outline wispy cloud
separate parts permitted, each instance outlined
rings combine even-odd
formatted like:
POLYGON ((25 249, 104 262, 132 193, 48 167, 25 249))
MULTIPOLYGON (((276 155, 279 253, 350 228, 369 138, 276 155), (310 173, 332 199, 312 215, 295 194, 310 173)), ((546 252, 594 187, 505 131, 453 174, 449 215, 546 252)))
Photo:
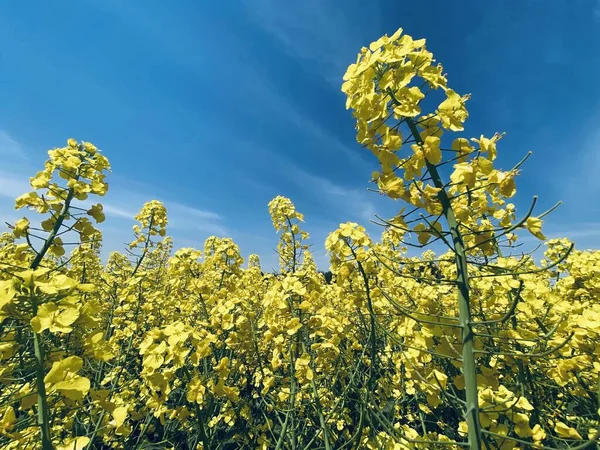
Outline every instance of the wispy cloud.
POLYGON ((215 212, 202 210, 198 209, 175 202, 165 201, 169 217, 169 222, 171 227, 176 230, 184 230, 190 232, 195 231, 223 237, 230 234, 228 229, 223 225, 221 216, 215 212))
POLYGON ((344 156, 346 160, 350 162, 357 167, 364 167, 364 162, 359 152, 362 149, 357 146, 353 148, 346 145, 316 122, 308 116, 297 111, 291 106, 282 102, 278 104, 274 102, 279 114, 283 114, 299 131, 310 135, 318 142, 320 147, 329 151, 336 152, 344 156))
POLYGON ((565 227, 559 227, 551 228, 547 234, 549 238, 555 238, 566 237, 573 240, 581 239, 582 240, 588 240, 591 238, 600 239, 600 222, 582 222, 575 225, 574 229, 570 223, 565 227))
POLYGON ((13 199, 31 190, 31 188, 29 184, 27 175, 23 176, 19 176, 2 171, 0 171, 0 197, 8 198, 13 199))
POLYGON ((22 160, 25 159, 25 154, 22 148, 20 143, 15 140, 11 135, 4 130, 0 130, 0 157, 4 158, 18 159, 22 160))
MULTIPOLYGON (((261 157, 270 162, 270 167, 273 172, 279 174, 284 174, 280 188, 282 192, 286 190, 285 186, 293 185, 293 191, 297 190, 313 205, 320 205, 320 217, 344 217, 344 220, 358 220, 366 222, 373 218, 379 206, 377 201, 380 197, 375 193, 367 191, 365 187, 357 187, 357 185, 364 186, 364 178, 354 185, 342 183, 308 169, 300 162, 293 160, 274 149, 246 141, 235 143, 248 152, 261 155, 261 157)), ((264 189, 272 191, 273 185, 263 185, 264 189)), ((361 172, 365 172, 365 167, 363 163, 361 172)))
POLYGON ((366 222, 374 218, 376 211, 375 205, 369 198, 369 193, 364 190, 342 186, 327 178, 310 173, 296 166, 291 171, 292 177, 292 181, 314 198, 326 203, 330 208, 334 208, 338 213, 341 211, 345 212, 349 217, 366 222))
POLYGON ((125 219, 133 223, 135 216, 145 203, 153 199, 161 201, 166 206, 169 223, 168 228, 176 235, 188 235, 200 232, 206 237, 212 234, 222 236, 228 235, 229 231, 223 223, 223 216, 213 211, 199 209, 193 206, 180 203, 160 195, 150 189, 146 191, 133 191, 123 187, 113 186, 106 199, 95 199, 89 204, 99 202, 103 204, 106 215, 118 219, 125 219))
POLYGON ((367 4, 356 0, 347 0, 342 3, 330 0, 307 0, 300 2, 280 2, 276 0, 245 0, 248 13, 257 23, 282 44, 291 55, 308 63, 308 67, 313 69, 338 89, 341 78, 349 63, 364 43, 360 31, 365 29, 365 20, 381 22, 380 3, 368 3, 369 14, 360 14, 367 4))
POLYGON ((133 220, 134 215, 135 217, 136 212, 114 206, 106 203, 102 203, 104 212, 106 215, 116 217, 133 220))
POLYGON ((574 241, 577 248, 600 248, 600 206, 597 201, 600 191, 600 131, 596 125, 600 119, 600 102, 596 109, 597 113, 581 123, 573 131, 571 136, 578 136, 577 140, 570 137, 552 144, 556 147, 555 154, 561 155, 560 160, 550 159, 539 168, 544 174, 544 178, 537 182, 546 184, 549 197, 563 199, 563 204, 557 210, 545 218, 544 234, 550 238, 566 237, 574 241))
POLYGON ((574 140, 567 140, 559 145, 562 153, 569 156, 564 158, 559 164, 554 164, 548 169, 553 188, 565 198, 564 212, 569 214, 572 220, 578 217, 580 221, 600 219, 600 207, 598 203, 598 196, 600 192, 600 131, 596 125, 600 119, 600 104, 599 102, 596 115, 583 123, 576 134, 580 139, 574 140))
MULTIPOLYGON (((586 250, 597 249, 600 245, 600 222, 578 222, 576 223, 548 223, 543 230, 544 234, 548 240, 562 238, 566 238, 573 242, 577 250, 586 250)), ((522 253, 531 253, 535 260, 543 259, 543 254, 547 247, 544 242, 533 236, 525 230, 521 230, 518 234, 519 238, 517 242, 521 245, 509 253, 519 256, 522 253)))
MULTIPOLYGON (((30 192, 32 189, 28 181, 29 175, 25 173, 19 174, 13 174, 2 171, 0 171, 0 197, 12 200, 20 196, 25 193, 30 192)), ((135 216, 136 212, 112 205, 109 203, 103 202, 101 198, 90 198, 81 204, 82 207, 91 207, 92 204, 101 203, 103 204, 105 214, 110 216, 131 219, 135 216)))

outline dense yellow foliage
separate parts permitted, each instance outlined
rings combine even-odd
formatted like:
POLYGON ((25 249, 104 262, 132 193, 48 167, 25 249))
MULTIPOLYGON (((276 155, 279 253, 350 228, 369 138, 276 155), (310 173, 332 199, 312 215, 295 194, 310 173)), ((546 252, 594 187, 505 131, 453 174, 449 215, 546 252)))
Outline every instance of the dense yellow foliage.
POLYGON ((500 136, 450 139, 450 149, 443 146, 444 133, 460 132, 468 114, 464 103, 469 99, 454 92, 422 40, 414 40, 399 31, 364 48, 346 74, 343 89, 357 120, 357 139, 377 157, 381 167, 373 178, 382 193, 411 207, 383 223, 383 232, 375 240, 357 223, 344 223, 326 239, 333 276, 331 284, 316 268, 302 225, 303 217, 288 198, 276 197, 268 207, 279 241, 280 273, 262 273, 257 255, 250 255, 246 269, 238 247, 230 238, 208 237, 203 249, 182 248, 173 253, 166 208, 158 201, 147 202, 136 217, 135 236, 126 254, 112 252, 104 265, 100 258, 101 234, 93 224, 106 220, 101 203, 84 209, 81 201, 107 193, 105 174, 110 164, 93 144, 69 140, 65 148, 51 150, 44 169, 29 180, 33 190, 16 199, 16 207, 38 211, 39 221, 20 220, 0 238, 0 447, 10 449, 162 448, 191 449, 464 449, 468 432, 468 382, 464 365, 465 330, 469 330, 476 373, 477 418, 484 448, 581 448, 597 438, 600 358, 600 251, 574 251, 568 239, 549 240, 543 261, 537 265, 531 256, 503 256, 503 250, 517 240, 516 229, 525 228, 542 240, 541 216, 517 220, 514 204, 505 202, 515 194, 517 168, 505 172, 494 167, 500 136), (420 258, 407 257, 406 248, 410 234, 415 234, 421 247, 435 239, 448 245, 448 251, 438 256, 428 249, 420 258), (444 97, 431 114, 421 113, 421 101, 436 90, 444 97), (461 285, 468 289, 469 319, 465 324, 459 302, 461 285))

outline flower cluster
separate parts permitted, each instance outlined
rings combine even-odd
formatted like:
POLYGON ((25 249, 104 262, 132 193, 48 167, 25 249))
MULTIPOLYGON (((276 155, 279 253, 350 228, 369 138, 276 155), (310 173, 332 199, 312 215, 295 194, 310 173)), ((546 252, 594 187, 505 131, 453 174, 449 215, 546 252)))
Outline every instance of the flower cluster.
POLYGON ((512 243, 516 237, 510 226, 524 226, 540 239, 544 239, 539 218, 529 217, 522 223, 516 223, 513 204, 505 201, 515 195, 519 163, 509 171, 496 170, 497 143, 502 135, 496 134, 490 138, 482 136, 475 138, 456 137, 447 139, 445 134, 462 131, 468 115, 466 105, 469 95, 461 96, 449 87, 442 66, 435 63, 432 53, 427 50, 424 39, 414 40, 400 29, 390 37, 385 36, 360 51, 355 64, 350 65, 344 77, 343 91, 347 96, 346 108, 351 108, 356 119, 357 140, 377 157, 381 170, 374 173, 374 179, 381 193, 395 199, 400 199, 429 215, 430 219, 408 221, 403 212, 393 219, 393 226, 397 229, 416 233, 421 244, 427 243, 432 237, 439 238, 444 234, 438 218, 451 205, 461 227, 468 231, 464 237, 467 247, 487 255, 494 254, 499 238, 504 236, 512 243), (447 186, 441 182, 438 168, 453 161, 453 170, 450 174, 447 193, 439 192, 447 186), (421 104, 427 96, 438 106, 428 113, 422 111, 421 104), (441 101, 436 98, 439 92, 443 92, 441 101), (452 155, 445 159, 444 154, 452 155))

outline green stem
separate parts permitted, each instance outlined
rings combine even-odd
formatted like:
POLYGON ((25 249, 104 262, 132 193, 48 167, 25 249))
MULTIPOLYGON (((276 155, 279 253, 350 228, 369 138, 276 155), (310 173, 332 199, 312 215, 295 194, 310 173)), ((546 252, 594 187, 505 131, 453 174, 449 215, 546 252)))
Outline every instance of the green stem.
MULTIPOLYGON (((37 398, 38 409, 37 414, 37 419, 41 434, 42 446, 42 450, 54 450, 51 437, 49 413, 47 398, 47 394, 44 381, 45 375, 45 353, 41 339, 41 335, 34 332, 33 335, 34 351, 36 363, 36 376, 37 398)), ((74 191, 71 187, 68 192, 65 202, 51 231, 42 248, 37 254, 30 267, 33 271, 37 269, 51 246, 69 210, 70 204, 74 196, 74 191)), ((34 294, 31 296, 33 318, 37 315, 38 305, 34 294)))
MULTIPOLYGON (((281 434, 276 445, 275 450, 279 450, 283 448, 284 442, 288 429, 290 420, 294 421, 293 418, 296 390, 295 378, 294 355, 291 345, 289 350, 290 354, 290 396, 289 407, 281 430, 281 434)), ((292 425, 292 444, 296 443, 295 442, 295 432, 292 425)))
POLYGON ((37 269, 41 262, 44 257, 51 246, 57 234, 60 229, 67 214, 69 212, 70 204, 74 196, 75 191, 71 188, 68 192, 65 202, 59 214, 52 230, 51 231, 42 248, 37 254, 34 260, 31 264, 30 268, 33 270, 37 269))
POLYGON ((49 411, 47 403, 47 397, 44 380, 45 376, 45 352, 39 335, 35 331, 33 335, 34 341, 34 346, 36 365, 36 385, 38 394, 37 397, 37 419, 41 434, 42 446, 42 450, 52 450, 54 449, 51 438, 50 428, 49 411))
MULTIPOLYGON (((479 418, 479 414, 475 356, 474 347, 474 335, 473 331, 470 304, 470 293, 467 260, 463 239, 448 195, 436 166, 426 160, 426 165, 435 187, 440 189, 438 196, 443 209, 443 214, 447 221, 454 246, 457 275, 456 285, 458 289, 459 323, 461 327, 463 370, 466 394, 466 407, 465 418, 468 425, 468 441, 470 450, 481 450, 481 426, 479 418)), ((412 118, 407 118, 406 122, 418 145, 423 145, 424 142, 412 118)))

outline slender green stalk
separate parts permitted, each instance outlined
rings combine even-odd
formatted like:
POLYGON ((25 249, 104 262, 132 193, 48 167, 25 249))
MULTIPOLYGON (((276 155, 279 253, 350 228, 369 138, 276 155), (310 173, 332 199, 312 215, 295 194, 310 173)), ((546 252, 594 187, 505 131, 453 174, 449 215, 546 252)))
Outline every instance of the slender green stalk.
MULTIPOLYGON (((49 411, 47 400, 47 394, 44 381, 45 375, 45 353, 40 334, 33 332, 33 338, 34 350, 36 365, 37 411, 37 420, 41 435, 42 447, 43 450, 54 450, 51 437, 49 411)), ((74 191, 71 187, 68 192, 65 202, 52 229, 41 250, 36 255, 30 267, 33 271, 37 269, 51 246, 65 218, 69 211, 70 204, 74 196, 74 191)), ((38 306, 35 294, 31 296, 33 318, 37 315, 38 306)))
POLYGON ((49 410, 47 402, 47 394, 45 388, 45 384, 44 380, 45 376, 45 352, 39 335, 35 331, 33 335, 36 366, 36 385, 38 394, 37 397, 37 421, 40 428, 42 444, 42 450, 53 450, 53 446, 51 438, 49 414, 49 410))
MULTIPOLYGON (((466 404, 465 419, 468 425, 468 441, 470 450, 482 450, 481 435, 481 427, 479 416, 477 378, 474 343, 474 337, 469 296, 470 294, 468 268, 465 247, 455 214, 448 195, 436 166, 426 161, 427 168, 435 187, 440 189, 438 196, 443 209, 443 214, 448 224, 454 247, 455 259, 457 270, 457 277, 456 284, 458 289, 459 323, 461 330, 463 370, 466 394, 466 404)), ((413 120, 408 118, 406 122, 418 145, 423 145, 424 142, 413 120)))
MULTIPOLYGON (((290 397, 289 406, 284 422, 282 426, 281 433, 276 446, 275 450, 279 450, 283 448, 285 438, 288 431, 289 425, 290 420, 294 420, 292 416, 294 412, 296 391, 295 375, 294 362, 294 354, 290 346, 290 397)), ((292 426, 292 443, 294 443, 295 431, 292 426)))

